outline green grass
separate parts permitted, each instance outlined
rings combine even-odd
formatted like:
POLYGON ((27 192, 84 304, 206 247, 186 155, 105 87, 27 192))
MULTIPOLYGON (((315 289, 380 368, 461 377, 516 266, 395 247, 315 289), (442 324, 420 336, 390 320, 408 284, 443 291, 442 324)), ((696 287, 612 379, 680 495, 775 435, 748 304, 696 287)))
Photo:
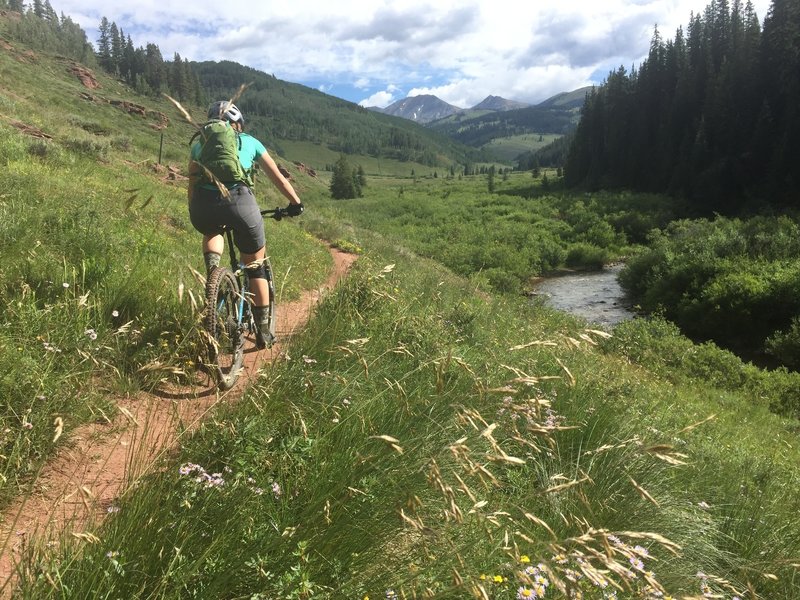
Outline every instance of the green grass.
POLYGON ((511 161, 524 152, 530 152, 535 151, 551 143, 562 136, 554 134, 544 134, 530 133, 521 135, 499 138, 495 138, 482 148, 490 151, 501 160, 511 161))
POLYGON ((627 255, 649 227, 658 225, 669 211, 670 200, 621 194, 589 197, 547 193, 541 180, 533 180, 529 173, 514 173, 507 177, 495 175, 495 194, 487 194, 488 178, 484 175, 449 178, 407 179, 369 178, 362 199, 343 201, 319 200, 317 207, 337 220, 377 231, 421 255, 436 259, 460 275, 473 279, 476 285, 506 292, 519 292, 527 289, 532 278, 567 266, 575 268, 596 268, 627 255))
MULTIPOLYGON (((442 167, 432 167, 418 163, 361 155, 352 155, 347 158, 352 165, 361 165, 369 176, 397 178, 408 178, 412 176, 412 172, 418 177, 431 177, 435 172, 442 178, 448 170, 442 167)), ((325 171, 326 166, 331 166, 335 164, 341 154, 324 146, 307 142, 298 142, 286 140, 281 140, 277 142, 284 156, 291 161, 299 161, 320 172, 325 171)), ((319 173, 323 176, 329 177, 330 173, 319 173)))
POLYGON ((83 597, 89 593, 112 597, 295 598, 383 598, 387 590, 439 598, 483 597, 514 598, 525 581, 523 568, 542 562, 548 575, 550 597, 585 560, 581 587, 591 599, 603 597, 586 576, 589 564, 629 591, 619 597, 646 597, 643 573, 631 570, 630 558, 640 558, 655 580, 675 596, 699 595, 704 582, 723 598, 744 595, 749 584, 763 597, 798 598, 795 569, 786 558, 798 556, 797 508, 798 436, 796 428, 734 391, 722 392, 698 379, 677 385, 595 345, 603 340, 573 319, 516 298, 476 295, 466 281, 362 231, 367 251, 345 284, 322 304, 310 326, 288 351, 292 359, 273 365, 237 406, 223 407, 140 487, 120 498, 117 511, 96 533, 99 543, 72 542, 32 552, 20 597, 83 597))
MULTIPOLYGON (((185 184, 170 178, 166 167, 155 163, 164 133, 163 163, 179 170, 184 168, 191 129, 167 102, 133 96, 112 79, 99 76, 102 87, 93 93, 98 98, 116 99, 116 94, 146 108, 145 116, 134 116, 109 102, 85 100, 86 90, 67 71, 65 60, 38 56, 37 69, 16 61, 11 53, 0 54, 0 104, 6 117, 0 120, 0 244, 3 248, 3 262, 0 266, 0 302, 4 308, 0 336, 0 505, 27 487, 47 457, 68 440, 75 427, 88 420, 106 420, 114 416, 114 395, 154 387, 164 379, 183 380, 193 377, 203 341, 197 330, 203 295, 202 286, 193 273, 203 270, 199 236, 188 222, 185 184), (153 117, 162 113, 169 116, 170 125, 162 131, 152 129, 153 117), (64 421, 64 435, 54 443, 55 418, 64 421), (26 134, 23 125, 34 127, 47 138, 26 134)), ((324 247, 292 222, 267 223, 269 249, 284 301, 297 298, 303 289, 316 287, 325 277, 332 260, 324 247)), ((286 203, 266 188, 260 194, 266 207, 286 203)), ((314 183, 295 171, 298 189, 314 188, 314 183)))

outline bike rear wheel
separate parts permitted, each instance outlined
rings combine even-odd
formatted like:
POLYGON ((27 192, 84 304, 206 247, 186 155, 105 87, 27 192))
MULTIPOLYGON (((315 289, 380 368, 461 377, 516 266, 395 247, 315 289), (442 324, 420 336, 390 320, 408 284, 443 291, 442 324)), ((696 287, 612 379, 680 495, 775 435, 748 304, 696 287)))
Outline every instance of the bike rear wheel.
POLYGON ((209 369, 219 388, 225 390, 230 389, 235 383, 242 367, 244 352, 244 333, 240 316, 240 311, 242 296, 236 277, 228 268, 216 267, 209 276, 206 287, 205 325, 208 341, 209 369))

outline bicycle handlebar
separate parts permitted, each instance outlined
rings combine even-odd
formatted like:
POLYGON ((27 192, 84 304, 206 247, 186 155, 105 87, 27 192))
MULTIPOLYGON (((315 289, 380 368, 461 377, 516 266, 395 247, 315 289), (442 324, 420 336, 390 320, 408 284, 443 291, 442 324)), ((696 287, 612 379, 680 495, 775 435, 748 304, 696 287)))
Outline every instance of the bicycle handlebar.
POLYGON ((276 221, 280 221, 284 217, 288 217, 289 214, 286 208, 277 207, 274 209, 268 209, 260 211, 260 214, 263 216, 275 219, 276 221))

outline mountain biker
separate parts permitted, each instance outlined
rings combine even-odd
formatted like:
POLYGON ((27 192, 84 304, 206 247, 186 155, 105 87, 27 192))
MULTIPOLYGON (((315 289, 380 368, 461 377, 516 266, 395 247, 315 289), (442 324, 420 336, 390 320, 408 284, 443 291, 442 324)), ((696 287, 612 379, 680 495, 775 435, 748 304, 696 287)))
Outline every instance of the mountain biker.
MULTIPOLYGON (((203 179, 203 167, 197 162, 201 152, 201 142, 199 138, 191 147, 190 153, 188 194, 190 219, 192 224, 203 236, 202 247, 207 274, 218 265, 225 245, 221 227, 228 226, 233 232, 234 243, 240 253, 241 261, 244 265, 258 264, 245 269, 253 296, 253 314, 257 325, 256 344, 259 349, 267 347, 273 341, 268 330, 269 309, 269 298, 265 267, 259 260, 265 258, 265 236, 262 215, 251 188, 245 181, 227 182, 223 185, 229 190, 227 196, 213 183, 203 179)), ((226 120, 238 134, 238 157, 245 174, 254 171, 259 164, 272 182, 289 201, 286 211, 291 216, 299 216, 303 211, 303 204, 289 181, 281 174, 276 163, 259 140, 243 132, 244 119, 240 110, 232 102, 216 101, 208 108, 208 119, 226 120)))

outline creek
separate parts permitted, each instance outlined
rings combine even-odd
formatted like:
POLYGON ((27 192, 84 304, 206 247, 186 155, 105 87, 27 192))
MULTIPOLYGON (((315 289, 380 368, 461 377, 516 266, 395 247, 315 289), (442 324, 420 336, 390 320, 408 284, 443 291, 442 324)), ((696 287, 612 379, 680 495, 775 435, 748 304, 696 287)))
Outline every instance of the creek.
POLYGON ((625 265, 616 264, 599 271, 569 273, 543 279, 533 287, 535 296, 543 299, 548 306, 582 317, 593 324, 602 326, 608 329, 625 320, 633 318, 636 314, 626 303, 624 293, 616 277, 625 265))

